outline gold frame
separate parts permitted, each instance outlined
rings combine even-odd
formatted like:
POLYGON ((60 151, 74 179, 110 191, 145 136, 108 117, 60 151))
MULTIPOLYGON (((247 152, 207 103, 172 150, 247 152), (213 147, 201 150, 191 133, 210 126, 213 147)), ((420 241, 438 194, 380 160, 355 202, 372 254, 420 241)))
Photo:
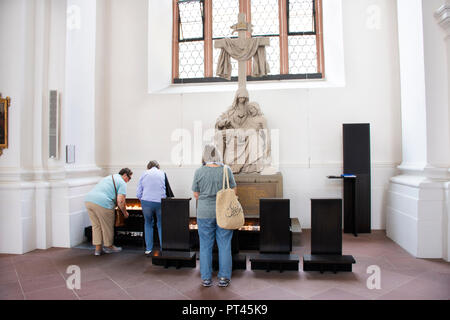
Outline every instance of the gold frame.
POLYGON ((0 134, 0 155, 2 155, 3 151, 3 149, 7 149, 8 147, 8 108, 10 105, 10 97, 2 98, 1 92, 0 94, 0 130, 3 130, 3 133, 4 137, 2 138, 0 134))

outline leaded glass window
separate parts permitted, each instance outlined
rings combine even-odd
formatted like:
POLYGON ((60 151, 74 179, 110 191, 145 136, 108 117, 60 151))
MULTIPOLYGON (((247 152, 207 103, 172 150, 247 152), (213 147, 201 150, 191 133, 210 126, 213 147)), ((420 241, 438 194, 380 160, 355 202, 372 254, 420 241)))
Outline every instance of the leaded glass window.
MULTIPOLYGON (((236 32, 233 36, 230 26, 231 26, 230 21, 235 21, 239 13, 239 0, 212 0, 212 26, 213 40, 215 40, 227 37, 229 38, 233 38, 237 37, 236 32)), ((213 70, 214 72, 220 55, 220 49, 214 49, 213 56, 213 70)), ((238 72, 238 65, 237 60, 231 59, 232 69, 232 76, 237 78, 238 72)))
MULTIPOLYGON (((253 25, 252 37, 266 37, 270 39, 270 47, 266 47, 267 60, 270 67, 270 74, 263 79, 289 79, 324 78, 324 73, 322 35, 322 0, 173 0, 174 6, 174 30, 173 73, 174 82, 220 81, 214 75, 220 53, 220 49, 214 49, 213 41, 227 37, 237 37, 237 33, 232 34, 231 25, 236 24, 238 12, 244 12, 253 25)), ((236 80, 238 72, 237 60, 232 59, 232 79, 236 80)), ((252 69, 248 66, 248 77, 252 69)))
POLYGON ((315 0, 288 0, 288 39, 289 47, 289 74, 313 74, 318 72, 317 59, 317 50, 315 16, 315 0))

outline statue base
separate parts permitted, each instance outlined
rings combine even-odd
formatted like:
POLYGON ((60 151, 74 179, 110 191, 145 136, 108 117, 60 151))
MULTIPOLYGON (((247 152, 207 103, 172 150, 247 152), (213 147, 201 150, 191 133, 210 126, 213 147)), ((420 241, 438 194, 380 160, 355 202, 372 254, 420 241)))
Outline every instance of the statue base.
MULTIPOLYGON (((246 224, 259 226, 260 209, 259 204, 261 198, 283 198, 283 179, 282 174, 279 172, 271 175, 253 174, 235 174, 234 176, 237 186, 237 194, 239 198, 239 201, 243 207, 246 224)), ((299 218, 291 218, 292 246, 300 246, 300 235, 302 231, 299 220, 299 218)), ((240 236, 244 241, 245 232, 240 236)))
POLYGON ((238 174, 234 175, 237 186, 237 194, 240 202, 243 208, 245 217, 259 217, 259 200, 262 198, 283 198, 283 179, 282 174, 278 172, 278 173, 270 175, 252 174, 238 174))

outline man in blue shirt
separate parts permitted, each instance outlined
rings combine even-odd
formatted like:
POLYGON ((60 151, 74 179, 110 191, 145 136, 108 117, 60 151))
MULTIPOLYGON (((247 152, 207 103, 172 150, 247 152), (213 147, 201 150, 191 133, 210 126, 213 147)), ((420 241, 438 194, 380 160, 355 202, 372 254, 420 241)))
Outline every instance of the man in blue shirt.
POLYGON ((154 212, 156 215, 159 240, 160 244, 160 248, 162 248, 161 227, 161 199, 166 198, 166 186, 165 182, 166 178, 165 173, 161 170, 157 161, 153 160, 147 165, 147 169, 140 178, 137 190, 137 198, 141 201, 142 209, 145 221, 145 226, 144 224, 146 248, 145 254, 149 255, 153 249, 153 227, 154 223, 153 216, 154 212))

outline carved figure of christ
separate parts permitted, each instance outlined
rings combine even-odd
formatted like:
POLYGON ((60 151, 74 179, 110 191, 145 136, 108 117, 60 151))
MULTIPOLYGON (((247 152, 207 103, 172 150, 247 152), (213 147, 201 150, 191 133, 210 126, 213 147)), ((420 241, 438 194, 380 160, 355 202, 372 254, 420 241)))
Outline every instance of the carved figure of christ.
POLYGON ((243 13, 239 13, 238 18, 238 23, 230 28, 238 32, 238 39, 226 39, 216 40, 214 44, 214 48, 221 48, 232 57, 238 60, 238 79, 239 83, 238 88, 246 88, 247 75, 246 68, 246 62, 252 58, 254 58, 259 64, 253 67, 254 72, 256 66, 256 76, 266 75, 268 72, 268 65, 265 58, 265 47, 270 45, 270 38, 251 38, 251 24, 246 22, 246 15, 243 13), (250 34, 250 38, 247 38, 247 32, 250 34))

